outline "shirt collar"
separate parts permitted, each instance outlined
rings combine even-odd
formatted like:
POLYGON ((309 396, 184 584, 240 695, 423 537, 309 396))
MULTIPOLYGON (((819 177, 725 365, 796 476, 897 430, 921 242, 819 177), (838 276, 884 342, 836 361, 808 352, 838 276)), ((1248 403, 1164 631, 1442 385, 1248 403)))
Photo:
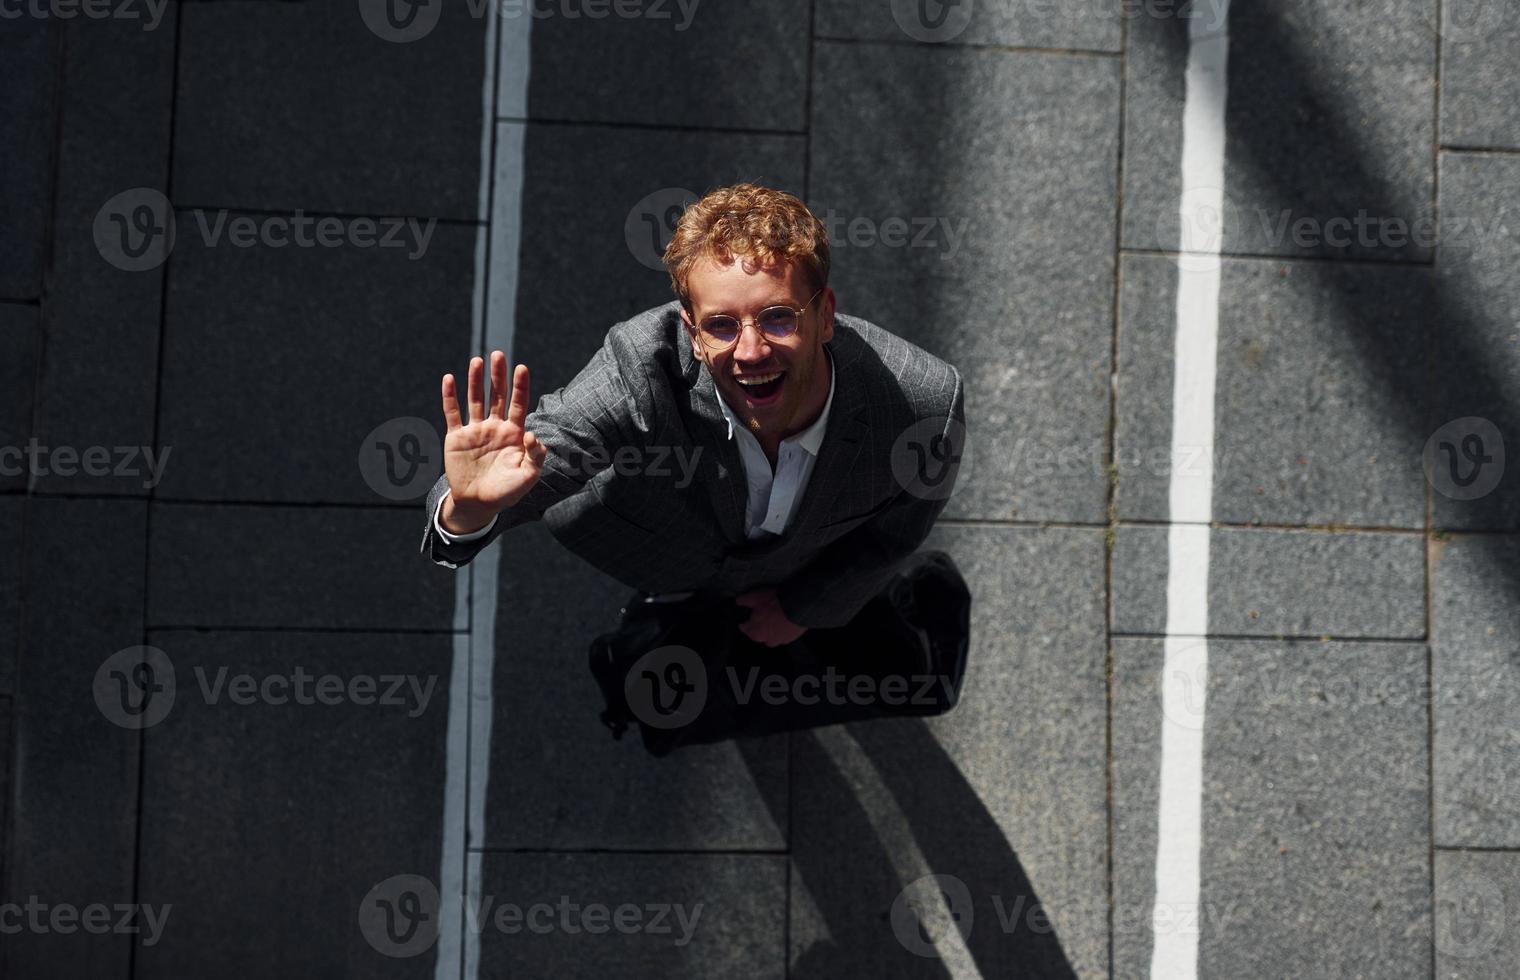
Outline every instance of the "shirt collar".
MULTIPOLYGON (((837 381, 837 364, 831 351, 825 345, 824 350, 829 359, 830 371, 830 388, 825 404, 818 417, 809 427, 783 440, 783 443, 795 443, 813 456, 817 456, 824 436, 837 381)), ((714 385, 714 395, 727 423, 727 438, 732 439, 736 428, 744 428, 714 385)))

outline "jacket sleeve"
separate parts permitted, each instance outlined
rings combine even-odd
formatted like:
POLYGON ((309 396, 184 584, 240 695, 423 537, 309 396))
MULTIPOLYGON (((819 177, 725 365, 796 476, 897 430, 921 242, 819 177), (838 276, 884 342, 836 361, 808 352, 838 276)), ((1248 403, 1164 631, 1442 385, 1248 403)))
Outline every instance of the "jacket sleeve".
POLYGON ((549 450, 538 481, 519 503, 502 511, 487 534, 471 541, 444 542, 432 524, 439 500, 449 489, 446 473, 430 489, 424 507, 425 526, 420 551, 435 563, 454 568, 469 562, 503 532, 520 524, 541 519, 546 509, 583 489, 590 479, 611 464, 610 451, 628 440, 637 410, 621 367, 614 332, 610 331, 601 349, 568 385, 541 397, 537 408, 526 417, 525 425, 549 450))
MULTIPOLYGON (((889 582, 903 561, 921 545, 946 505, 960 471, 958 463, 943 491, 928 496, 917 487, 903 488, 893 503, 875 517, 830 544, 809 563, 776 588, 782 610, 791 622, 812 629, 844 626, 889 582)), ((941 432, 962 455, 966 452, 966 434, 961 377, 956 371, 952 402, 941 432)))

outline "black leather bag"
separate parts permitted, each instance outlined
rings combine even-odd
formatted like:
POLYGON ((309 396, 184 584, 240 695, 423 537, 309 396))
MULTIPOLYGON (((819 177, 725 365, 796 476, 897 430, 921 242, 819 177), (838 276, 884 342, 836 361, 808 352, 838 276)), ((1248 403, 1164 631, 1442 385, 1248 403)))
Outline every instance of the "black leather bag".
POLYGON ((620 627, 595 639, 589 650, 590 669, 607 704, 600 717, 616 739, 638 724, 645 749, 658 757, 685 745, 761 736, 871 718, 940 715, 959 702, 969 646, 970 592, 952 560, 944 552, 928 551, 910 556, 904 567, 845 627, 812 629, 788 646, 767 647, 749 640, 738 627, 749 613, 729 596, 703 591, 675 601, 655 601, 636 593, 623 608, 620 627))

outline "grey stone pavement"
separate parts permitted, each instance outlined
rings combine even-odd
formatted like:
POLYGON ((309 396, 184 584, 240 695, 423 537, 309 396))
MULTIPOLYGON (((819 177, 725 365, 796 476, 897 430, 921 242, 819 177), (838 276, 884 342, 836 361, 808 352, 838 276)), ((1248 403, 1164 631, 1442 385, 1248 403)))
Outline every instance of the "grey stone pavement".
POLYGON ((443 3, 6 0, 0 3, 0 465, 0 977, 626 977, 630 978, 1147 977, 1158 930, 1192 929, 1203 978, 1515 978, 1520 970, 1520 493, 1500 447, 1520 443, 1520 1, 1239 2, 1231 12, 1218 337, 1199 899, 1194 907, 1155 909, 1186 21, 1164 1, 894 0, 557 0, 443 3), (831 222, 839 306, 913 340, 962 370, 975 455, 931 542, 952 552, 974 588, 973 645, 963 704, 943 718, 864 724, 652 757, 602 730, 584 652, 628 590, 561 551, 541 526, 522 527, 458 573, 419 557, 420 496, 437 469, 438 377, 504 336, 543 394, 567 382, 617 320, 670 298, 667 277, 651 265, 676 204, 740 178, 790 189, 831 222), (1493 458, 1455 476, 1426 468, 1427 445, 1475 446, 1493 458), (899 914, 934 873, 959 923, 899 914))

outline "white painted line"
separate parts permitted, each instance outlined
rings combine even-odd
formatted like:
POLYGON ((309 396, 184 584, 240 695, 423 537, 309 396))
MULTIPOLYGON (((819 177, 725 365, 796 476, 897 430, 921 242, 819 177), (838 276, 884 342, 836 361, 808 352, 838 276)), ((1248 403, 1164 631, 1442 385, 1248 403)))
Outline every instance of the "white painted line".
MULTIPOLYGON (((442 903, 434 980, 473 980, 479 975, 479 931, 467 923, 463 901, 478 909, 482 890, 480 847, 484 841, 492 710, 493 667, 496 654, 495 628, 501 546, 500 538, 456 574, 455 629, 468 629, 468 634, 455 636, 450 686, 442 849, 439 888, 442 903)), ((496 4, 486 4, 478 219, 484 223, 477 232, 470 352, 504 349, 511 358, 518 282, 524 142, 522 127, 497 124, 497 117, 505 110, 525 115, 531 17, 499 18, 496 4)))
POLYGON ((1208 665, 1207 628, 1216 379, 1222 234, 1228 51, 1228 0, 1196 0, 1189 23, 1189 53, 1185 78, 1176 324, 1169 513, 1167 607, 1162 675, 1161 754, 1151 977, 1155 980, 1196 980, 1198 969, 1198 929, 1154 928, 1155 923, 1174 920, 1179 911, 1199 909, 1201 886, 1204 709, 1208 665), (1188 468, 1178 464, 1192 455, 1204 465, 1188 468))
MULTIPOLYGON (((453 637, 452 663, 449 682, 448 723, 446 737, 446 761, 441 862, 438 885, 441 902, 435 964, 435 980, 456 980, 459 974, 461 930, 460 899, 464 894, 464 864, 465 856, 464 813, 467 799, 466 762, 468 754, 465 694, 469 688, 471 634, 456 632, 453 637)), ((455 572, 456 582, 453 628, 457 631, 470 629, 469 582, 473 575, 469 565, 455 572)))

